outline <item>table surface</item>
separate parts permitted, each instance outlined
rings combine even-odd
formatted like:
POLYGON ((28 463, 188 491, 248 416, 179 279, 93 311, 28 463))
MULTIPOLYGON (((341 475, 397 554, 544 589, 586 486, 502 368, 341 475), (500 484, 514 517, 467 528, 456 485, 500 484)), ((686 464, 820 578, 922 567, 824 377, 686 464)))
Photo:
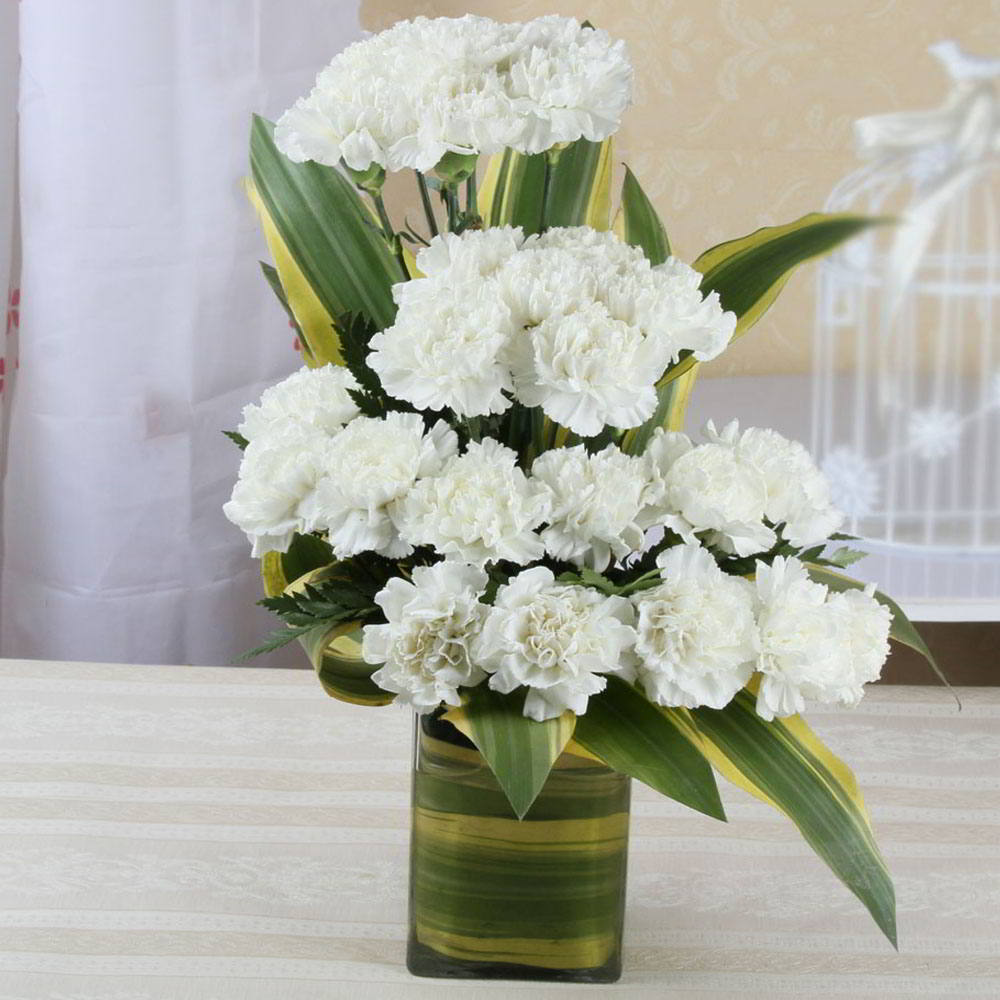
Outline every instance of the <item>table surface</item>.
POLYGON ((1000 997, 1000 689, 963 689, 961 713, 942 688, 873 688, 857 710, 812 713, 813 726, 858 772, 897 886, 901 951, 894 953, 854 898, 811 853, 790 823, 736 789, 723 789, 729 825, 701 817, 635 783, 624 974, 617 987, 590 987, 413 979, 404 966, 411 717, 405 710, 356 708, 326 699, 309 671, 79 664, 6 660, 0 664, 0 992, 2 1000, 297 1000, 471 997, 526 997, 859 998, 1000 997))

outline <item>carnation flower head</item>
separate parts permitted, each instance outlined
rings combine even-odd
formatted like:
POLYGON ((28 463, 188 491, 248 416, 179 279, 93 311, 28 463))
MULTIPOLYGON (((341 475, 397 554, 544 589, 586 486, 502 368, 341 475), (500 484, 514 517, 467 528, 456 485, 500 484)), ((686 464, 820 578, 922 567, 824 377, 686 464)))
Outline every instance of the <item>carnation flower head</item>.
POLYGON ((318 368, 303 367, 264 391, 258 404, 250 404, 243 409, 243 420, 236 430, 251 442, 267 432, 269 427, 276 422, 290 419, 332 434, 359 414, 359 410, 348 392, 359 388, 357 381, 347 368, 329 364, 318 368))
POLYGON ((634 616, 630 603, 622 597, 608 597, 591 588, 557 584, 551 571, 542 566, 523 571, 499 589, 475 648, 476 659, 490 674, 490 687, 505 694, 527 686, 523 715, 538 721, 555 718, 568 710, 583 715, 590 697, 606 688, 605 673, 619 673, 631 679, 633 668, 631 649, 635 635, 632 625, 634 616))
POLYGON ((308 506, 309 528, 325 531, 336 557, 343 558, 365 551, 374 551, 387 556, 400 557, 411 551, 411 547, 399 538, 394 512, 399 502, 421 477, 434 476, 457 450, 457 435, 441 420, 426 434, 423 419, 417 414, 392 412, 382 418, 358 417, 331 439, 325 475, 319 482, 308 506))
POLYGON ((804 446, 770 429, 751 427, 740 433, 738 422, 734 420, 718 434, 709 420, 708 433, 711 439, 732 444, 738 451, 741 457, 762 475, 766 490, 765 517, 774 524, 784 524, 783 537, 794 545, 805 547, 826 539, 842 525, 844 516, 831 504, 829 483, 804 446))
POLYGON ((394 576, 374 599, 386 616, 387 624, 365 625, 362 638, 362 656, 366 663, 382 665, 371 677, 384 690, 396 693, 396 702, 412 705, 419 713, 431 712, 443 702, 452 706, 461 704, 459 688, 473 686, 485 679, 486 674, 477 664, 471 652, 472 645, 481 630, 488 608, 478 601, 488 581, 482 569, 443 561, 430 567, 414 567, 411 583, 394 576))
POLYGON ((296 532, 308 532, 308 511, 318 484, 327 471, 330 437, 322 431, 294 419, 285 418, 268 422, 266 431, 250 442, 245 450, 231 498, 223 507, 224 515, 245 533, 252 544, 252 557, 259 558, 269 552, 286 552, 296 532))
POLYGON ((654 588, 635 594, 638 674, 648 697, 659 705, 693 708, 703 706, 720 709, 747 683, 753 673, 757 652, 754 588, 747 580, 724 574, 708 550, 696 545, 680 545, 668 549, 656 559, 663 581, 654 588))
POLYGON ((353 169, 364 170, 374 163, 393 171, 408 167, 424 171, 432 169, 446 153, 493 153, 507 147, 532 154, 582 137, 599 142, 616 131, 631 95, 632 71, 622 43, 569 17, 549 16, 527 23, 503 23, 468 14, 460 18, 421 18, 399 22, 385 31, 345 48, 318 76, 312 91, 281 116, 275 130, 276 145, 292 161, 314 160, 334 167, 342 159, 353 169))
POLYGON ((581 446, 549 450, 534 460, 531 471, 532 479, 548 487, 553 501, 548 523, 541 536, 550 557, 603 571, 613 559, 620 560, 641 547, 644 534, 637 520, 642 509, 646 478, 642 460, 625 454, 612 444, 592 456, 581 446))
POLYGON ((709 531, 711 540, 724 549, 743 556, 766 550, 774 544, 776 536, 763 522, 768 491, 762 475, 728 442, 714 441, 688 449, 678 448, 678 455, 671 446, 680 444, 679 439, 661 439, 649 457, 654 479, 650 499, 659 522, 677 532, 686 542, 695 543, 697 532, 709 531), (665 469, 657 463, 661 458, 668 464, 665 469))
POLYGON ((892 615, 874 598, 874 587, 831 595, 826 586, 811 580, 803 563, 795 558, 776 557, 771 567, 758 561, 756 579, 760 649, 757 667, 762 675, 757 701, 757 712, 766 719, 802 712, 807 698, 826 703, 856 704, 862 697, 864 684, 877 678, 888 652, 888 636, 892 615))
POLYGON ((393 287, 399 308, 394 325, 373 338, 370 364, 390 394, 424 408, 450 407, 462 417, 502 412, 513 398, 527 407, 540 407, 548 417, 582 436, 595 436, 607 425, 624 428, 637 426, 653 414, 657 403, 656 384, 666 367, 688 348, 701 360, 720 352, 731 336, 736 317, 723 311, 716 298, 700 295, 697 273, 676 259, 654 268, 640 251, 612 234, 583 227, 553 229, 525 240, 519 229, 505 228, 436 237, 417 259, 426 276, 393 287))
POLYGON ((464 454, 453 457, 436 476, 420 480, 397 506, 394 513, 402 538, 413 545, 430 545, 445 556, 480 566, 492 561, 505 560, 524 565, 542 557, 545 547, 534 530, 547 518, 551 502, 545 487, 528 479, 517 465, 517 453, 492 439, 470 443, 464 454))

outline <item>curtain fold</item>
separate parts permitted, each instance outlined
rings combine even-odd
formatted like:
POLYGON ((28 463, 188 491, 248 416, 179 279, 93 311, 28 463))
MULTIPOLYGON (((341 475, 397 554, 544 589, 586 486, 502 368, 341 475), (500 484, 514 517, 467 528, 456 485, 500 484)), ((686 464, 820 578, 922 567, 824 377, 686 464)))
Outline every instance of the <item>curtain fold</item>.
MULTIPOLYGON (((235 476, 239 453, 220 432, 237 424, 242 406, 301 362, 283 314, 259 274, 257 260, 267 255, 242 192, 250 111, 275 116, 309 87, 319 66, 359 34, 357 4, 310 0, 215 0, 211 5, 187 0, 31 0, 20 12, 21 362, 10 412, 4 496, 0 655, 125 662, 226 663, 272 627, 270 616, 253 605, 260 595, 257 567, 242 536, 220 513, 235 476)), ((297 662, 294 648, 269 662, 297 662)))

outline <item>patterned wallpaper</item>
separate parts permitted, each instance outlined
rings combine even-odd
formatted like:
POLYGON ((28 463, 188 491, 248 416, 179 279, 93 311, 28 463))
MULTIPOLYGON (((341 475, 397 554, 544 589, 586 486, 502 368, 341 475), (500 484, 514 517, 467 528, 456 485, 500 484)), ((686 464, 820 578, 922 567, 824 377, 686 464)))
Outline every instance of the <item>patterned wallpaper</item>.
MULTIPOLYGON (((630 162, 667 223, 676 253, 689 260, 714 243, 821 208, 833 185, 856 166, 850 124, 858 117, 883 111, 934 106, 943 98, 947 85, 943 71, 925 49, 935 41, 952 37, 972 52, 1000 53, 1000 0, 795 0, 588 0, 584 3, 478 0, 362 0, 362 24, 377 31, 402 18, 480 13, 506 20, 523 20, 549 12, 585 17, 628 42, 638 72, 635 103, 619 136, 619 157, 630 162)), ((705 370, 705 374, 793 372, 809 370, 815 276, 803 270, 755 331, 705 370)))

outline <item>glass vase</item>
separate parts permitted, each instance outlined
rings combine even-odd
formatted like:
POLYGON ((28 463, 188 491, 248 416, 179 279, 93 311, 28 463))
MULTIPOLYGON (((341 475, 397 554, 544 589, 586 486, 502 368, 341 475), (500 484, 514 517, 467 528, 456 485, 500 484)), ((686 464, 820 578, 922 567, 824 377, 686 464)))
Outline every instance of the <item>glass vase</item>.
POLYGON ((414 975, 431 977, 523 979, 588 983, 612 983, 620 977, 630 801, 630 779, 585 756, 563 752, 524 820, 518 820, 487 764, 472 744, 437 713, 417 718, 412 791, 408 967, 414 975))

